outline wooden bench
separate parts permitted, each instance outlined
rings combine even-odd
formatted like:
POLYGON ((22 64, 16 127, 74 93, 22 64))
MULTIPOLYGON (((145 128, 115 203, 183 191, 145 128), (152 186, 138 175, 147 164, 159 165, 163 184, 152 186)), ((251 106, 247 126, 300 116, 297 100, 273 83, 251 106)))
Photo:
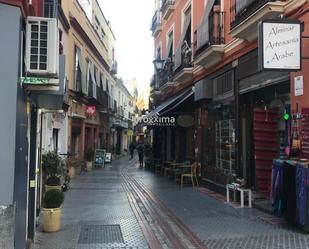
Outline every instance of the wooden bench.
POLYGON ((248 204, 249 208, 252 208, 252 193, 251 189, 244 189, 239 187, 239 186, 232 184, 227 184, 226 187, 226 193, 227 203, 231 202, 230 201, 230 193, 229 195, 230 190, 233 190, 234 192, 234 201, 236 201, 236 195, 237 191, 240 192, 241 204, 241 208, 245 207, 244 206, 244 196, 246 192, 248 195, 248 204))

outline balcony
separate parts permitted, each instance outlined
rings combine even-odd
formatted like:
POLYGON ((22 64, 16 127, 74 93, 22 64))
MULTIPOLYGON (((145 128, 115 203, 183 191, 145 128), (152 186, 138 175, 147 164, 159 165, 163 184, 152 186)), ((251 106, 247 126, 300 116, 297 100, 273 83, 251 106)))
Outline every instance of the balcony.
POLYGON ((175 1, 173 0, 163 0, 161 8, 161 11, 163 20, 168 20, 168 19, 175 9, 175 1))
POLYGON ((185 40, 183 44, 183 45, 176 50, 175 57, 174 76, 173 78, 175 82, 180 83, 190 80, 193 78, 193 74, 192 53, 192 47, 191 43, 190 46, 185 40))
POLYGON ((151 28, 152 34, 155 38, 162 30, 161 13, 162 12, 157 10, 154 15, 152 19, 152 23, 151 28))
POLYGON ((286 3, 285 1, 263 0, 231 0, 231 14, 230 12, 231 20, 231 29, 230 33, 232 37, 244 39, 248 41, 252 41, 256 39, 258 35, 258 24, 261 20, 275 18, 284 13, 284 10, 286 3))
POLYGON ((107 108, 108 108, 108 96, 107 92, 103 90, 103 89, 98 86, 96 86, 97 97, 97 101, 102 107, 107 108))
POLYGON ((113 60, 111 66, 110 71, 112 75, 116 75, 118 71, 118 64, 116 60, 113 60))
POLYGON ((164 69, 160 72, 158 74, 159 88, 160 90, 164 90, 172 88, 174 85, 174 63, 171 58, 167 58, 165 61, 164 69))
POLYGON ((195 64, 202 66, 206 68, 209 68, 220 62, 224 54, 225 49, 224 26, 224 12, 220 11, 220 6, 215 5, 211 13, 208 18, 208 22, 201 24, 198 28, 196 32, 196 39, 197 37, 196 45, 195 60, 195 64))

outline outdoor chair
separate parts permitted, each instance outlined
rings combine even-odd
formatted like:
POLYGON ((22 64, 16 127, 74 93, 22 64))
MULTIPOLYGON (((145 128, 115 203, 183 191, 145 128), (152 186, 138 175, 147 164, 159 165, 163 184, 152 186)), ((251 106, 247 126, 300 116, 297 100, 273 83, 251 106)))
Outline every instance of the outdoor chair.
POLYGON ((191 180, 193 188, 194 187, 196 182, 196 186, 198 186, 197 173, 198 164, 196 163, 191 164, 193 165, 186 165, 182 167, 183 171, 183 172, 180 177, 181 179, 181 188, 183 185, 185 177, 186 178, 192 179, 191 180), (195 184, 194 182, 195 179, 195 184))
POLYGON ((187 167, 190 166, 190 162, 191 161, 187 160, 183 162, 181 166, 176 168, 173 170, 175 178, 175 182, 181 182, 181 175, 186 172, 184 172, 185 168, 189 168, 187 167))

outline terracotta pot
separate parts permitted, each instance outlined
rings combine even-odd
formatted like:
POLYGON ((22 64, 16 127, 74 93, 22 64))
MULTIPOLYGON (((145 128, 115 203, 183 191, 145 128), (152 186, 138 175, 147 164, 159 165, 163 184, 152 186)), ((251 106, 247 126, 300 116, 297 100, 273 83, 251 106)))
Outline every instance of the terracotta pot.
POLYGON ((47 191, 53 189, 57 189, 62 191, 61 185, 51 186, 53 185, 45 185, 45 191, 47 191))
POLYGON ((92 162, 88 162, 87 160, 86 165, 87 172, 90 172, 92 169, 92 162))
POLYGON ((44 208, 42 209, 43 215, 43 228, 44 232, 56 232, 60 230, 61 226, 61 208, 57 208, 51 209, 44 208))

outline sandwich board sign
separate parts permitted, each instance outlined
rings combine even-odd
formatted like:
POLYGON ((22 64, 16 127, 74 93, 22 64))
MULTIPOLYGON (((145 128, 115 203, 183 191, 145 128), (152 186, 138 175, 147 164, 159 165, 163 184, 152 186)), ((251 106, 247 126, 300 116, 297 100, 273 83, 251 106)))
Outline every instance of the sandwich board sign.
POLYGON ((95 158, 94 165, 98 167, 104 167, 105 165, 105 153, 106 153, 104 149, 96 149, 95 152, 95 158))
POLYGON ((301 69, 301 35, 302 29, 301 24, 299 20, 283 19, 272 19, 270 20, 264 20, 259 23, 259 65, 261 70, 267 69, 272 70, 287 70, 296 71, 301 69))

